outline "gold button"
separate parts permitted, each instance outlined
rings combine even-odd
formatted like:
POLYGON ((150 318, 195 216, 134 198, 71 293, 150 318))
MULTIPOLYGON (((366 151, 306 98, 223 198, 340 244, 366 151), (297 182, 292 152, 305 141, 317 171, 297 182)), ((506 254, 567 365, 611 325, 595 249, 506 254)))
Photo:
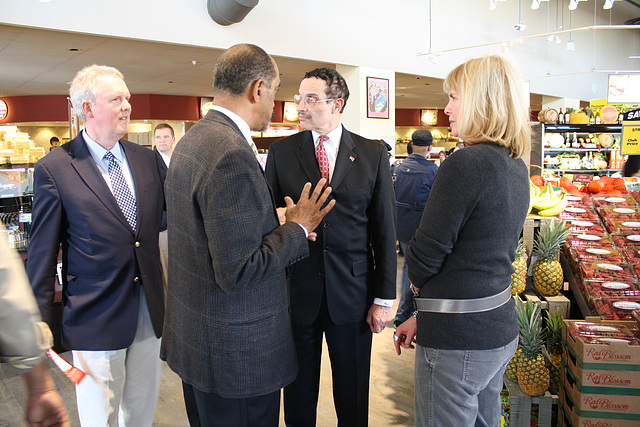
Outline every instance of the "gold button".
POLYGON ((139 282, 140 278, 139 280, 139 277, 136 276, 133 280, 135 284, 136 283, 139 282))
POLYGON ((135 243, 135 247, 140 247, 140 242, 136 241, 135 243))

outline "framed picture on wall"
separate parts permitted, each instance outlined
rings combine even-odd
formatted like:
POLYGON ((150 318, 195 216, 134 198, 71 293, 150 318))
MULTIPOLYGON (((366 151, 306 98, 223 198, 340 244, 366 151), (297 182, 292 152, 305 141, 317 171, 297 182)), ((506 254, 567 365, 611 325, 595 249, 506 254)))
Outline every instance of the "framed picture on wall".
POLYGON ((376 118, 389 119, 389 80, 383 78, 367 77, 367 118, 376 118))

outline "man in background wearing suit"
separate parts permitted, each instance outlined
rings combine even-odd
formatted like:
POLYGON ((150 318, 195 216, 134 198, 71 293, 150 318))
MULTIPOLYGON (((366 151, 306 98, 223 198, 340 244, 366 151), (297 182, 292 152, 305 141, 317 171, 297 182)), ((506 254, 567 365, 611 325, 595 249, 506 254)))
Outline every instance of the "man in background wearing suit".
POLYGON ((190 424, 208 426, 277 426, 279 421, 280 390, 295 379, 297 367, 289 310, 285 268, 308 255, 307 239, 316 239, 313 231, 336 202, 330 202, 321 210, 331 190, 321 191, 325 181, 321 179, 310 198, 311 182, 298 192, 300 199, 297 206, 288 198, 282 222, 257 158, 250 132, 263 130, 269 125, 273 112, 275 95, 280 83, 278 67, 271 57, 255 45, 242 44, 231 47, 219 58, 214 73, 214 105, 205 116, 186 133, 175 148, 166 183, 170 259, 166 316, 161 356, 181 378, 190 424))
POLYGON ((93 65, 82 69, 71 82, 70 97, 75 112, 85 124, 84 130, 72 140, 49 153, 34 166, 33 224, 28 254, 27 271, 44 320, 51 325, 57 257, 61 245, 62 249, 63 310, 62 315, 62 346, 72 350, 74 364, 88 375, 76 388, 78 414, 82 425, 152 426, 159 388, 161 362, 159 358, 160 339, 164 318, 164 303, 158 245, 158 235, 164 203, 161 161, 153 151, 122 139, 127 132, 131 113, 130 94, 121 72, 111 67, 93 65))
MULTIPOLYGON (((162 160, 165 167, 165 171, 169 167, 175 141, 175 136, 173 128, 167 123, 160 123, 155 127, 154 131, 155 151, 162 160)), ((167 225, 166 210, 163 214, 159 237, 159 242, 160 258, 163 274, 163 284, 165 291, 168 274, 168 246, 167 225)))
POLYGON ((381 332, 392 318, 390 308, 395 298, 397 262, 396 254, 395 217, 396 210, 388 157, 385 146, 348 131, 341 125, 341 118, 349 93, 346 82, 334 69, 320 68, 307 72, 294 99, 298 107, 300 125, 305 131, 273 143, 269 148, 266 173, 278 206, 284 206, 285 197, 298 194, 305 182, 327 177, 332 189, 331 199, 336 200, 336 207, 326 216, 317 230, 317 240, 309 243, 309 257, 295 264, 290 271, 291 304, 294 335, 300 369, 296 381, 284 389, 285 422, 292 427, 315 425, 319 386, 323 333, 326 339, 331 360, 334 400, 339 426, 367 426, 369 381, 372 334, 381 332))

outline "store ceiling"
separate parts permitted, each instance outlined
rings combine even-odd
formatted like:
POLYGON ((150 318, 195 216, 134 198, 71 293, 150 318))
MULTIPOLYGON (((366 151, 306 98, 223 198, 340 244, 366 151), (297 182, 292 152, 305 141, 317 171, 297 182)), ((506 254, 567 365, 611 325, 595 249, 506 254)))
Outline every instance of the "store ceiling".
MULTIPOLYGON (((123 73, 131 93, 197 96, 212 96, 212 71, 221 51, 216 49, 118 38, 4 25, 0 26, 0 96, 59 95, 68 93, 68 83, 80 68, 94 63, 114 66, 123 73)), ((396 108, 444 108, 447 101, 442 89, 442 80, 424 76, 396 73, 396 108)), ((282 84, 276 100, 290 101, 297 92, 300 81, 305 72, 317 67, 335 67, 335 64, 276 56, 275 59, 280 69, 282 84)), ((532 95, 532 110, 541 110, 541 96, 532 95)))

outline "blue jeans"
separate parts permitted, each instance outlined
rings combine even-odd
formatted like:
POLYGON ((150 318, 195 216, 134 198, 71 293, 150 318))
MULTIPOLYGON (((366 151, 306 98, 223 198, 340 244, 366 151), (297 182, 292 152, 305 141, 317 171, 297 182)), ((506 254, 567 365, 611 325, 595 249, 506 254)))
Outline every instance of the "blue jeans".
POLYGON ((410 281, 408 277, 407 264, 406 259, 407 255, 407 251, 409 247, 408 243, 399 242, 399 245, 404 257, 404 262, 402 272, 401 296, 397 311, 394 320, 395 324, 400 324, 406 321, 411 315, 414 309, 413 298, 413 293, 410 287, 410 281))
POLYGON ((494 427, 500 425, 501 406, 499 397, 503 384, 503 376, 507 363, 516 352, 518 338, 503 347, 486 350, 445 350, 416 346, 415 377, 415 425, 432 427, 449 426, 453 427, 470 426, 481 426, 494 427))

